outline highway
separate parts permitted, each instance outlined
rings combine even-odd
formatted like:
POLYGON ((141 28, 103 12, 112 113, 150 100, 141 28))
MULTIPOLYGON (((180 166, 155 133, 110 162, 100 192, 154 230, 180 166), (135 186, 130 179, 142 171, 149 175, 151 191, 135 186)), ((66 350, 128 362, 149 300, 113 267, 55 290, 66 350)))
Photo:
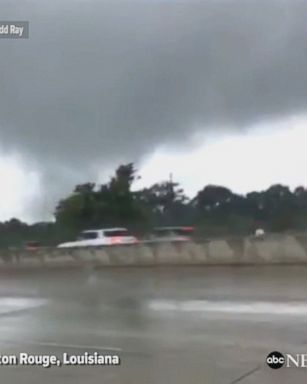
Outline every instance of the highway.
POLYGON ((285 353, 307 353, 307 267, 264 266, 258 267, 205 267, 117 268, 87 270, 0 272, 0 356, 23 353, 53 355, 61 357, 64 352, 74 356, 87 353, 115 354, 120 356, 121 366, 67 366, 45 368, 37 366, 0 366, 0 381, 6 384, 47 384, 51 383, 84 384, 164 384, 211 384, 306 383, 307 373, 304 369, 288 369, 272 370, 265 363, 266 355, 275 350, 285 353))

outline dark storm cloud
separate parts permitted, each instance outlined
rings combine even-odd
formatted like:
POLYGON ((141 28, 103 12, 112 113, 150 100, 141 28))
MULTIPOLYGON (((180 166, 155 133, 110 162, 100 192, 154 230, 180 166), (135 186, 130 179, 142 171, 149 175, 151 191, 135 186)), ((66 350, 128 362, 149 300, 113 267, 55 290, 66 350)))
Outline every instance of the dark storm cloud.
POLYGON ((7 149, 16 149, 36 163, 55 186, 72 185, 94 161, 103 165, 119 160, 137 160, 154 149, 161 143, 179 143, 189 138, 192 130, 226 126, 230 129, 241 129, 251 123, 306 111, 307 27, 306 22, 307 2, 291 0, 285 1, 258 0, 192 1, 67 1, 49 1, 35 0, 22 2, 0 2, 1 19, 30 20, 30 40, 0 40, 0 139, 7 149))

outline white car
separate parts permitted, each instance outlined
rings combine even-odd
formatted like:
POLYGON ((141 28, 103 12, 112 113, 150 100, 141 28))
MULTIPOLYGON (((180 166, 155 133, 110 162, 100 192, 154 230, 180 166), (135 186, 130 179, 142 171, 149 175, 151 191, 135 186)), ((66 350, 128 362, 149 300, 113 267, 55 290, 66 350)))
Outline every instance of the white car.
POLYGON ((104 246, 125 245, 138 244, 138 239, 134 236, 130 235, 126 228, 109 228, 105 229, 97 229, 82 231, 78 237, 76 241, 68 242, 63 243, 58 245, 58 248, 66 248, 83 247, 104 246))

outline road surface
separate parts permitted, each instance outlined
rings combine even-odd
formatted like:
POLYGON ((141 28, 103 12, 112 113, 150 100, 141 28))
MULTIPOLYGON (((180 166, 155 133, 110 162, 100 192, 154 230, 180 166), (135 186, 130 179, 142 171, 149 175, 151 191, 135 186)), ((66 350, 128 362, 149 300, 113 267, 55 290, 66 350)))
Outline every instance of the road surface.
POLYGON ((12 355, 21 353, 55 355, 61 357, 64 352, 74 356, 85 353, 118 354, 121 360, 121 366, 68 366, 45 368, 34 366, 0 366, 1 383, 47 384, 51 383, 84 384, 164 384, 211 384, 306 383, 307 369, 289 369, 271 370, 265 363, 266 355, 275 350, 287 353, 307 353, 307 267, 228 267, 128 268, 54 272, 13 272, 0 274, 0 355, 12 355))

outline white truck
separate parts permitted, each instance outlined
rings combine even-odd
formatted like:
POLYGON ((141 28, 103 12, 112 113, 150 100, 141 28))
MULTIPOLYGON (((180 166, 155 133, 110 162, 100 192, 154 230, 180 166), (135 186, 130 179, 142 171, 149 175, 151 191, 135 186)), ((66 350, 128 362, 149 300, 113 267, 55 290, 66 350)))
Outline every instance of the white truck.
POLYGON ((68 242, 63 243, 58 245, 58 248, 67 248, 84 247, 103 246, 126 245, 138 244, 138 239, 134 236, 130 234, 126 228, 106 228, 104 229, 95 229, 83 231, 81 232, 76 241, 68 242))

